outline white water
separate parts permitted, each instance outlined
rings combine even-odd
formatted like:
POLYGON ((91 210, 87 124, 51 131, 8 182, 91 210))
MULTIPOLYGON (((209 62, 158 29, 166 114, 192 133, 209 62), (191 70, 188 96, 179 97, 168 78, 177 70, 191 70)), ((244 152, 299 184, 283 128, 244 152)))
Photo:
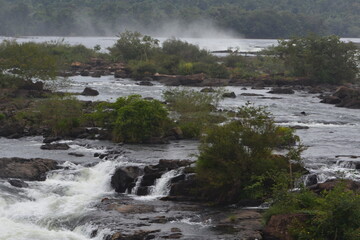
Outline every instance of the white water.
MULTIPOLYGON (((127 164, 118 162, 104 161, 93 167, 84 167, 67 162, 63 164, 69 170, 60 170, 51 172, 45 182, 28 182, 30 188, 20 189, 16 189, 6 182, 0 182, 0 187, 6 187, 9 191, 0 190, 0 240, 38 240, 47 239, 60 240, 84 240, 90 238, 91 228, 88 224, 78 225, 82 220, 94 210, 93 205, 98 202, 103 197, 113 194, 113 191, 110 186, 110 177, 117 166, 127 164), (18 197, 12 197, 15 191, 18 191, 18 197)), ((101 239, 107 231, 106 230, 98 234, 97 239, 101 239)))

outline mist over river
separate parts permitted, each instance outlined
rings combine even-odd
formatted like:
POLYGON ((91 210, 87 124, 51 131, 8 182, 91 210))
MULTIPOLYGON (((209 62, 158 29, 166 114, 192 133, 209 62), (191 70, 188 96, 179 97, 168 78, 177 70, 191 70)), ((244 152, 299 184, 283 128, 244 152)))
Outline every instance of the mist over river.
MULTIPOLYGON (((0 180, 0 240, 71 240, 100 239, 116 230, 120 224, 122 229, 129 230, 139 228, 149 230, 149 226, 139 224, 139 219, 130 215, 124 215, 121 219, 113 212, 102 211, 97 207, 102 198, 116 198, 122 201, 140 204, 145 203, 151 205, 164 216, 172 216, 173 220, 164 225, 151 225, 152 228, 168 231, 174 227, 180 228, 186 239, 235 239, 230 236, 213 231, 209 210, 200 209, 193 211, 178 212, 178 203, 161 202, 157 199, 167 193, 167 181, 178 173, 174 172, 160 179, 150 197, 138 197, 131 194, 116 194, 110 186, 110 179, 116 168, 120 166, 155 164, 161 159, 194 159, 198 143, 194 141, 176 141, 163 145, 120 145, 105 141, 76 140, 66 141, 70 146, 70 150, 60 151, 44 151, 40 149, 43 137, 28 137, 19 139, 10 139, 0 138, 0 147, 1 157, 47 158, 59 161, 64 168, 50 172, 45 182, 28 182, 29 188, 15 188, 5 180, 0 180), (94 157, 94 153, 103 153, 110 150, 117 150, 120 154, 106 160, 94 157), (85 155, 80 158, 67 154, 73 152, 85 155), (99 229, 95 237, 93 231, 99 229)), ((296 130, 304 145, 308 146, 303 155, 305 166, 311 174, 316 174, 319 183, 334 177, 344 177, 360 181, 360 110, 341 108, 321 103, 318 94, 310 94, 304 91, 297 91, 292 95, 268 94, 269 88, 259 90, 240 87, 225 87, 226 90, 234 92, 238 96, 234 99, 224 99, 220 104, 220 108, 230 110, 238 107, 249 101, 257 105, 267 106, 278 124, 286 126, 300 126, 309 128, 296 130), (242 93, 253 93, 257 96, 243 96, 242 93)), ((153 82, 154 86, 139 86, 134 80, 117 78, 110 76, 98 78, 76 76, 70 78, 71 85, 61 91, 80 92, 87 86, 98 90, 100 94, 95 97, 78 96, 82 100, 103 100, 114 101, 119 97, 136 94, 161 100, 166 87, 157 82, 153 82)), ((258 51, 268 46, 276 44, 276 40, 238 39, 183 39, 212 51, 224 50, 237 47, 242 51, 258 51)), ((92 48, 99 43, 103 50, 115 43, 116 38, 108 37, 66 37, 64 41, 74 45, 80 43, 92 48)), ((17 38, 17 41, 33 41, 39 42, 59 40, 59 37, 28 37, 26 38, 17 38)), ((156 213, 142 214, 141 217, 155 217, 156 213)), ((360 39, 343 39, 355 41, 360 43, 360 39)), ((198 90, 202 88, 192 88, 198 90)))

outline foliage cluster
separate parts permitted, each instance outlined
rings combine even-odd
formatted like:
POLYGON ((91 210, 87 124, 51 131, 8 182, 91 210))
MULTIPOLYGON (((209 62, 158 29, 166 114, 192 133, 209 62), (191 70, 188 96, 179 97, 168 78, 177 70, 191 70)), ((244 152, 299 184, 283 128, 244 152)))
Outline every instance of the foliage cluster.
POLYGON ((236 202, 242 199, 259 199, 269 196, 271 187, 274 183, 272 177, 274 173, 278 174, 282 172, 292 172, 290 161, 296 161, 300 160, 300 154, 303 149, 301 144, 294 145, 300 141, 292 130, 286 130, 282 127, 275 125, 274 121, 270 114, 262 107, 256 107, 248 103, 244 106, 240 108, 237 114, 238 119, 222 125, 214 126, 206 131, 201 141, 200 150, 196 168, 199 180, 201 181, 205 192, 213 200, 221 202, 236 202), (287 152, 283 155, 278 155, 273 152, 281 146, 287 152))
POLYGON ((193 90, 189 90, 177 88, 173 88, 175 89, 170 89, 164 92, 163 96, 168 105, 169 108, 174 114, 173 118, 176 119, 179 126, 182 130, 185 138, 199 138, 206 128, 214 124, 225 120, 223 116, 214 113, 219 102, 222 98, 223 91, 220 89, 215 92, 211 93, 204 93, 193 90))
MULTIPOLYGON (((135 26, 152 32, 164 23, 168 23, 170 19, 175 19, 186 26, 196 21, 204 21, 204 19, 210 19, 217 25, 225 29, 230 29, 249 38, 285 38, 296 35, 305 35, 310 32, 339 35, 343 37, 358 37, 360 33, 358 13, 360 9, 360 3, 356 0, 345 0, 341 1, 327 0, 304 0, 300 2, 296 1, 280 0, 271 1, 261 0, 243 0, 239 1, 227 0, 198 0, 194 1, 186 0, 175 0, 169 1, 153 0, 149 1, 107 0, 100 1, 90 0, 67 0, 59 1, 37 0, 0 0, 0 19, 1 23, 0 30, 0 35, 105 35, 117 32, 119 25, 135 26)), ((202 31, 200 29, 193 34, 197 34, 202 31)))
POLYGON ((170 127, 171 123, 170 118, 169 120, 167 110, 162 103, 156 100, 148 100, 142 99, 140 95, 130 95, 132 96, 118 98, 114 103, 103 102, 98 105, 96 112, 92 113, 90 117, 95 121, 96 125, 107 128, 112 131, 113 140, 117 142, 134 143, 145 143, 153 137, 163 137, 170 127))
POLYGON ((359 68, 360 60, 359 51, 355 45, 350 42, 348 43, 341 41, 339 37, 335 36, 320 37, 315 35, 311 35, 305 38, 293 38, 289 40, 280 40, 278 46, 274 48, 274 52, 279 58, 283 60, 286 67, 291 75, 305 77, 309 78, 318 83, 329 83, 333 84, 340 83, 344 81, 353 81, 357 76, 359 72, 359 68))
POLYGON ((83 107, 81 102, 76 99, 72 97, 64 96, 66 97, 58 97, 54 96, 53 98, 47 99, 38 100, 30 109, 26 109, 17 113, 15 117, 16 122, 26 126, 49 129, 52 136, 65 136, 71 132, 74 129, 78 127, 82 124, 84 118, 83 113, 83 107))
POLYGON ((172 74, 189 75, 199 73, 204 73, 215 78, 225 78, 229 77, 229 73, 225 66, 217 62, 218 59, 209 52, 195 45, 176 39, 167 39, 160 48, 159 44, 159 40, 153 38, 149 36, 140 34, 139 32, 135 32, 125 31, 119 35, 119 39, 113 47, 109 48, 111 58, 115 61, 123 61, 128 62, 134 78, 141 78, 157 72, 163 74, 172 74))
POLYGON ((273 204, 265 215, 267 221, 273 215, 279 214, 300 213, 308 215, 308 221, 293 221, 290 231, 295 239, 305 240, 310 239, 324 240, 328 239, 351 240, 359 239, 360 235, 360 195, 350 190, 346 189, 344 183, 339 183, 333 190, 324 192, 318 195, 303 187, 299 192, 289 192, 287 188, 283 188, 277 195, 273 204))

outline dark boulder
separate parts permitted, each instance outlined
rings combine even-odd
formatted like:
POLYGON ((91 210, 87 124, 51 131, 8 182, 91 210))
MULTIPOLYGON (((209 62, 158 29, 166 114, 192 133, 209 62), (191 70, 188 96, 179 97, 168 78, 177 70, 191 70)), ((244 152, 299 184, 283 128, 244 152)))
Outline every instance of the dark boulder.
POLYGON ((14 158, 0 158, 0 178, 14 178, 31 181, 44 181, 46 178, 46 172, 57 169, 57 162, 53 160, 47 159, 36 158, 32 159, 14 158))
POLYGON ((86 96, 95 96, 99 95, 99 92, 96 90, 89 87, 86 87, 81 94, 81 95, 86 96))
POLYGON ((115 190, 117 192, 121 193, 125 193, 126 191, 131 192, 132 188, 134 187, 136 183, 136 179, 142 174, 142 170, 138 167, 134 166, 131 166, 127 167, 117 168, 114 174, 111 178, 111 185, 115 190))
POLYGON ((29 185, 25 182, 21 180, 17 179, 12 179, 8 180, 8 181, 12 186, 20 188, 27 188, 29 185))
POLYGON ((137 83, 138 85, 143 86, 153 86, 154 84, 149 81, 139 81, 141 82, 137 83))
POLYGON ((222 96, 225 98, 236 98, 236 94, 233 92, 227 92, 229 93, 224 93, 222 96))
POLYGON ((53 144, 47 143, 43 145, 40 148, 43 150, 66 150, 70 149, 70 146, 68 144, 64 143, 57 143, 53 144))
POLYGON ((293 94, 295 93, 293 89, 289 88, 273 88, 272 90, 267 93, 276 94, 293 94))
POLYGON ((43 143, 50 143, 61 140, 61 138, 59 137, 46 137, 45 139, 44 137, 43 143))
POLYGON ((333 96, 325 96, 323 97, 322 98, 321 103, 333 104, 337 104, 341 103, 341 99, 339 97, 333 96))
POLYGON ((80 72, 80 76, 84 76, 85 77, 90 76, 90 72, 86 70, 80 72))
POLYGON ((265 95, 253 93, 243 93, 239 95, 244 96, 260 96, 260 97, 265 95))

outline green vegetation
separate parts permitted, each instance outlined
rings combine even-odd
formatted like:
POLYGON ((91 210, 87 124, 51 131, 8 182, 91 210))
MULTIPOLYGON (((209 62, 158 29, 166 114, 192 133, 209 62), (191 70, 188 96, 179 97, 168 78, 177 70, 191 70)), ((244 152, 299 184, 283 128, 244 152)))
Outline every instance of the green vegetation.
POLYGON ((118 98, 116 102, 112 103, 107 103, 107 102, 99 104, 96 112, 91 115, 97 125, 104 127, 112 131, 113 140, 117 142, 136 143, 145 143, 154 137, 163 137, 170 127, 171 122, 168 116, 168 112, 161 102, 154 100, 147 100, 143 99, 138 95, 130 95, 132 96, 118 98))
POLYGON ((175 0, 167 1, 153 0, 149 1, 107 0, 100 1, 90 0, 83 1, 77 0, 52 1, 46 0, 0 0, 0 19, 1 23, 0 30, 0 35, 104 35, 109 34, 109 29, 115 33, 119 31, 119 26, 124 27, 136 26, 140 29, 147 29, 149 33, 159 28, 162 23, 170 23, 169 29, 172 25, 170 19, 174 19, 184 26, 189 26, 192 22, 210 20, 223 29, 230 29, 249 38, 286 38, 297 35, 304 36, 310 32, 321 34, 334 34, 344 37, 360 37, 360 21, 358 15, 360 11, 360 3, 356 0, 344 0, 340 1, 328 0, 307 0, 299 1, 277 0, 272 1, 262 0, 242 0, 238 1, 228 0, 198 0, 194 1, 186 0, 175 0))
POLYGON ((311 35, 305 38, 293 38, 289 40, 280 40, 278 46, 274 48, 274 52, 279 58, 283 60, 286 67, 290 74, 294 76, 307 77, 317 83, 325 83, 338 84, 344 82, 350 82, 354 80, 359 72, 358 64, 360 64, 360 58, 358 48, 352 43, 347 43, 340 41, 339 37, 334 36, 322 37, 311 35))
POLYGON ((45 50, 40 44, 32 43, 18 43, 14 41, 3 41, 0 45, 0 71, 3 72, 10 71, 20 76, 29 81, 34 79, 38 79, 45 80, 55 79, 56 75, 56 59, 53 55, 49 55, 45 50))
POLYGON ((218 90, 212 93, 204 93, 193 90, 189 90, 177 88, 171 89, 164 92, 163 96, 165 100, 168 104, 169 109, 173 112, 175 120, 176 119, 179 126, 182 130, 185 138, 199 138, 206 128, 220 122, 225 120, 223 116, 219 115, 214 112, 219 102, 222 98, 223 90, 218 90))
POLYGON ((58 97, 54 96, 54 97, 47 99, 39 100, 32 104, 30 108, 26 108, 23 110, 18 112, 15 117, 15 121, 19 123, 24 126, 29 126, 39 128, 45 128, 50 130, 50 134, 54 136, 66 136, 74 129, 80 126, 83 120, 83 107, 81 102, 72 97, 58 97))
POLYGON ((345 188, 345 182, 337 185, 333 190, 324 192, 318 195, 303 187, 299 192, 290 192, 285 188, 279 191, 272 206, 265 214, 266 220, 269 220, 272 215, 281 214, 301 213, 306 215, 306 221, 293 221, 290 231, 295 239, 304 240, 310 239, 325 240, 329 239, 348 240, 360 239, 360 196, 359 194, 345 188))
POLYGON ((218 126, 214 126, 207 130, 201 141, 200 152, 197 163, 197 175, 203 187, 203 191, 208 198, 220 202, 237 202, 242 199, 262 199, 271 194, 271 187, 275 182, 272 176, 285 172, 291 175, 295 168, 291 166, 290 161, 296 161, 300 160, 300 154, 303 149, 301 144, 293 145, 299 142, 298 137, 294 135, 292 130, 286 130, 282 127, 276 126, 273 119, 267 111, 262 107, 257 107, 247 104, 239 109, 237 116, 238 120, 218 126), (274 150, 280 147, 287 150, 286 155, 278 155, 274 153, 274 150))

